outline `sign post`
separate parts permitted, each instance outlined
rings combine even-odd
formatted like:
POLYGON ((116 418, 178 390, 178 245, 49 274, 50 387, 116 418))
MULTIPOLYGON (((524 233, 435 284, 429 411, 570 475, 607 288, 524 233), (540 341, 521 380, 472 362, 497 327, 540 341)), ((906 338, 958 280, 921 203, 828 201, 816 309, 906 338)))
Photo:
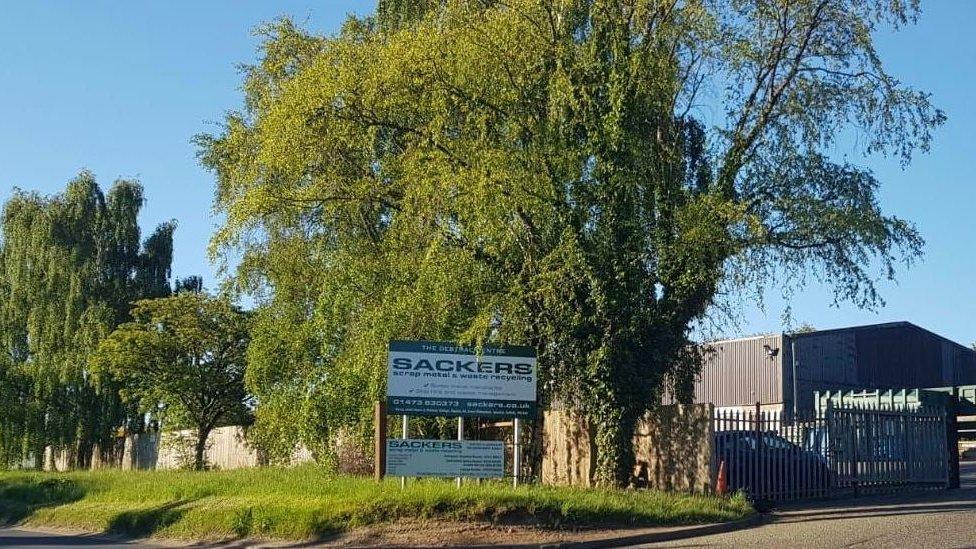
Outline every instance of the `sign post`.
POLYGON ((446 342, 392 341, 389 350, 387 401, 389 413, 425 416, 449 416, 497 418, 527 418, 535 416, 537 387, 537 364, 534 350, 528 347, 508 346, 484 346, 479 352, 475 347, 446 342))
POLYGON ((402 439, 387 439, 385 456, 388 474, 401 477, 401 487, 405 486, 406 476, 438 476, 455 477, 457 486, 461 487, 462 477, 487 478, 504 477, 504 444, 498 441, 464 441, 464 417, 514 418, 513 486, 518 486, 522 462, 521 419, 535 417, 537 402, 537 362, 535 350, 529 347, 497 345, 486 345, 480 348, 448 342, 418 341, 391 341, 389 347, 386 413, 403 415, 402 439), (409 439, 408 416, 457 417, 457 442, 409 439))
POLYGON ((377 482, 382 481, 385 475, 386 465, 386 446, 387 434, 386 405, 384 401, 380 401, 375 404, 374 413, 375 430, 374 445, 375 462, 374 471, 374 477, 377 482))
MULTIPOLYGON (((409 439, 409 433, 408 416, 403 414, 402 419, 402 425, 401 429, 402 439, 409 439)), ((405 483, 406 479, 405 475, 400 477, 401 490, 405 488, 405 483)))
MULTIPOLYGON (((463 417, 457 417, 457 440, 461 442, 464 438, 463 425, 463 417)), ((456 479, 456 485, 460 489, 462 481, 462 477, 458 476, 456 479)))
POLYGON ((420 439, 388 439, 387 456, 388 472, 392 475, 407 477, 442 477, 501 478, 505 476, 504 461, 504 443, 500 441, 491 441, 420 439))
POLYGON ((519 418, 514 418, 514 436, 513 459, 513 487, 517 489, 519 482, 519 476, 521 468, 521 424, 519 418))

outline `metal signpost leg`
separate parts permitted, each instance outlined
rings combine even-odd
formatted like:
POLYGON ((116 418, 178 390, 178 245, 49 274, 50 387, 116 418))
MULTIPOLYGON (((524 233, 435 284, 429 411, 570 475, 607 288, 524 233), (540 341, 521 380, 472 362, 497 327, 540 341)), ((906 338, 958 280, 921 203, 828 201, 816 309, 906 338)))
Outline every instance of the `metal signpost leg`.
MULTIPOLYGON (((463 417, 458 417, 457 428, 457 440, 460 441, 464 440, 464 431, 463 429, 464 425, 463 421, 463 417)), ((460 488, 462 483, 462 479, 460 476, 456 478, 456 482, 457 488, 460 488)))
MULTIPOLYGON (((405 439, 409 438, 408 434, 408 416, 403 414, 402 421, 402 438, 405 439)), ((400 477, 401 490, 405 488, 406 477, 400 477)))
POLYGON ((521 466, 521 423, 518 418, 514 418, 514 437, 513 460, 513 487, 518 488, 519 477, 521 466))

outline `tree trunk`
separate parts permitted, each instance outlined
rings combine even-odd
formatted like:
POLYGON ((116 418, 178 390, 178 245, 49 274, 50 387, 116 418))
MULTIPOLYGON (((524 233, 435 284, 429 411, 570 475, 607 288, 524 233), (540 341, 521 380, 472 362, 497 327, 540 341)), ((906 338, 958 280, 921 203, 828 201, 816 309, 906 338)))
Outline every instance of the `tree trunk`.
POLYGON ((596 422, 596 461, 595 480, 597 485, 603 487, 623 488, 628 486, 632 479, 635 462, 634 448, 633 441, 638 414, 619 408, 606 412, 601 419, 596 422))
POLYGON ((92 454, 94 450, 94 445, 88 437, 83 435, 77 443, 77 454, 73 458, 72 469, 85 470, 90 469, 92 464, 92 454))
POLYGON ((46 464, 45 457, 45 446, 40 446, 34 445, 33 455, 28 455, 29 458, 32 458, 33 464, 34 469, 39 470, 43 470, 46 464))
POLYGON ((205 458, 206 445, 210 430, 202 427, 197 429, 198 437, 195 445, 194 462, 194 470, 205 470, 207 464, 205 458))

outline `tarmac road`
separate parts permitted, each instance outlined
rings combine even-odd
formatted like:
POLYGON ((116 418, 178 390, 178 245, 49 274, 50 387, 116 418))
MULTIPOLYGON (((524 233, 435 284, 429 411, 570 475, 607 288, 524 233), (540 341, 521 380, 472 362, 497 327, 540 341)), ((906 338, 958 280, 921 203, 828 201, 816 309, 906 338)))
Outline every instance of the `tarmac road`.
POLYGON ((760 547, 767 549, 782 547, 823 548, 901 548, 908 547, 931 548, 976 548, 976 462, 962 462, 961 467, 961 489, 949 491, 937 491, 833 501, 789 507, 773 512, 768 523, 753 528, 722 534, 680 540, 653 546, 658 547, 760 547))
POLYGON ((133 549, 137 547, 152 547, 138 542, 128 542, 114 540, 100 536, 83 534, 79 535, 64 534, 11 528, 0 528, 0 547, 23 548, 38 549, 68 547, 94 547, 116 549, 133 549))

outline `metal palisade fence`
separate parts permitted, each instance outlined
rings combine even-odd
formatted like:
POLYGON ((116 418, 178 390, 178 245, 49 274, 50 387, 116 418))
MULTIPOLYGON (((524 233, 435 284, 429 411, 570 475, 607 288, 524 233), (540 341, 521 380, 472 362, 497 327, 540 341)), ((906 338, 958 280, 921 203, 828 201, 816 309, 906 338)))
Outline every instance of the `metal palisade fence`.
POLYGON ((856 494, 872 490, 947 486, 949 478, 946 415, 941 409, 878 409, 847 407, 827 409, 807 416, 757 409, 717 409, 714 416, 714 461, 721 482, 729 492, 744 491, 754 500, 780 501, 856 494))

